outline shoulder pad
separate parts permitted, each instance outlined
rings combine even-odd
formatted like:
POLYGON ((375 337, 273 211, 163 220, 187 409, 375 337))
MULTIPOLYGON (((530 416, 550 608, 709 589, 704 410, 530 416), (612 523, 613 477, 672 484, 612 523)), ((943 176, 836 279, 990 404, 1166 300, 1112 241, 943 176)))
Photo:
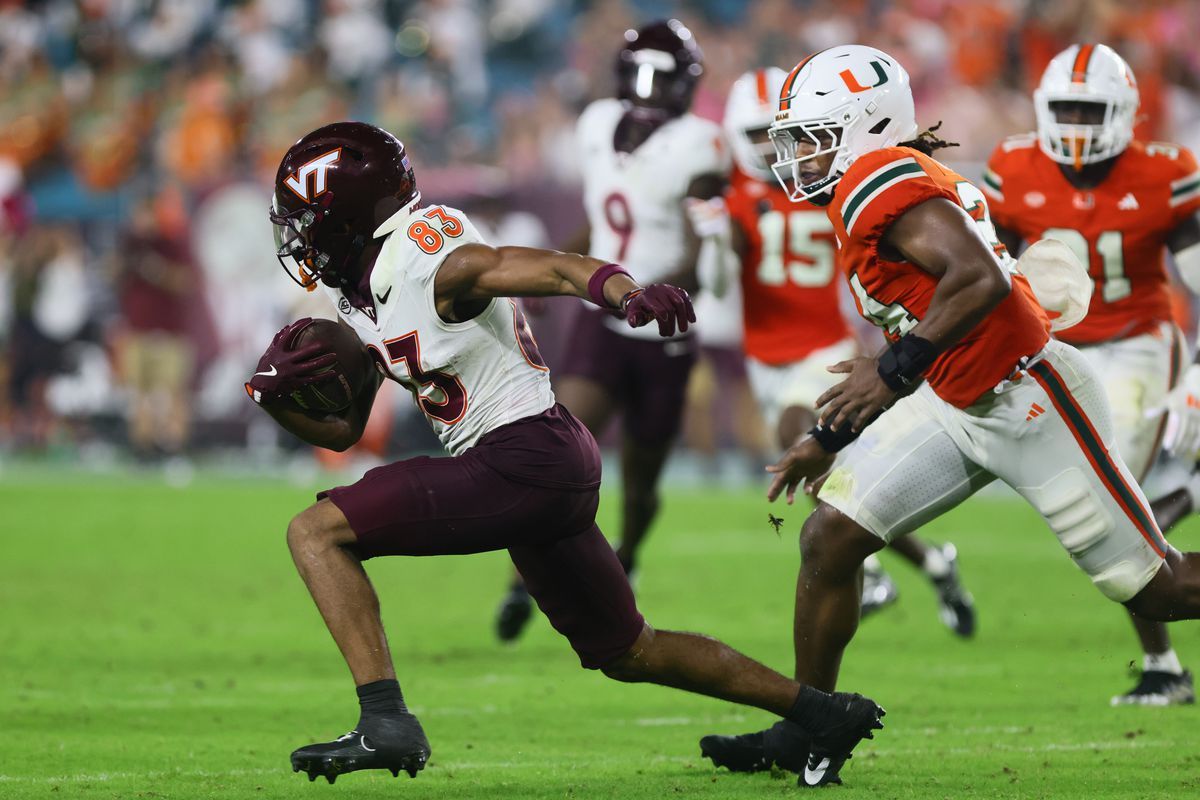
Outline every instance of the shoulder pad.
POLYGON ((1030 132, 1028 133, 1018 134, 1006 137, 999 147, 1005 152, 1010 152, 1015 150, 1031 148, 1037 146, 1038 141, 1036 133, 1030 132))

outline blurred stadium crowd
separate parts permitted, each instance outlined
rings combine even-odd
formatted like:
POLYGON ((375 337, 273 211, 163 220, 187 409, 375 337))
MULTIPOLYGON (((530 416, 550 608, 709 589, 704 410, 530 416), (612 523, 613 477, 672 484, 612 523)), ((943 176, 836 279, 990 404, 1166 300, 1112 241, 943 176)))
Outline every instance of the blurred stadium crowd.
MULTIPOLYGON (((609 93, 612 61, 624 30, 656 16, 677 15, 689 24, 706 55, 706 73, 693 110, 719 120, 728 86, 747 68, 768 64, 789 68, 805 53, 845 41, 875 45, 897 56, 911 72, 920 120, 945 122, 942 132, 961 145, 949 159, 970 177, 1003 135, 1033 128, 1030 90, 1053 54, 1073 41, 1104 41, 1133 65, 1143 94, 1139 136, 1200 147, 1200 4, 1184 0, 1110 2, 1106 0, 789 0, 662 2, 511 0, 0 0, 0 451, 76 452, 82 442, 128 443, 140 458, 155 459, 199 446, 236 446, 274 436, 274 426, 243 398, 240 385, 276 328, 302 313, 324 313, 319 298, 297 291, 275 263, 266 211, 273 170, 289 144, 310 129, 339 118, 365 119, 391 130, 408 144, 425 197, 466 209, 495 242, 542 245, 564 242, 583 222, 573 121, 589 100, 609 93)), ((533 321, 552 365, 566 306, 533 321)), ((404 430, 416 443, 431 444, 420 422, 404 430)))

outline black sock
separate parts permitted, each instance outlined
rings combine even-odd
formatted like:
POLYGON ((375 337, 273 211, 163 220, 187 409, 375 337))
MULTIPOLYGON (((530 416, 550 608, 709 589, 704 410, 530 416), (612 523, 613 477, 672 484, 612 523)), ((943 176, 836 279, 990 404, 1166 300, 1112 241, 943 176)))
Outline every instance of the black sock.
POLYGON ((833 695, 806 685, 802 685, 795 701, 785 718, 802 725, 807 721, 824 720, 829 714, 834 713, 838 710, 833 695))
POLYGON ((366 720, 374 717, 389 716, 408 713, 400 688, 398 681, 393 679, 375 681, 356 688, 361 708, 360 720, 366 720))

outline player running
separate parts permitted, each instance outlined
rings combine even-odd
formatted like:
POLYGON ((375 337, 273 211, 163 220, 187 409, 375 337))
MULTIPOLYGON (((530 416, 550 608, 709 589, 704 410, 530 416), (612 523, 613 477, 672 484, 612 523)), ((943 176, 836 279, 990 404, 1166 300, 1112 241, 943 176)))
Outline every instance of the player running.
MULTIPOLYGON (((1034 95, 1038 132, 1006 139, 993 153, 982 183, 1000 239, 1015 253, 1021 244, 1051 237, 1069 245, 1088 268, 1096 286, 1085 320, 1057 335, 1074 346, 1096 367, 1111 409, 1118 450, 1148 497, 1160 528, 1166 532, 1195 504, 1188 490, 1165 474, 1169 471, 1186 480, 1190 469, 1157 461, 1168 422, 1167 408, 1182 423, 1172 449, 1191 465, 1200 443, 1200 365, 1185 366, 1186 349, 1173 318, 1163 251, 1169 248, 1184 279, 1194 289, 1200 289, 1200 175, 1194 155, 1178 145, 1134 141, 1134 117, 1140 101, 1136 81, 1126 61, 1106 45, 1072 45, 1051 60, 1034 95)), ((1157 705, 1195 702, 1192 674, 1182 668, 1164 624, 1130 614, 1144 650, 1143 672, 1136 686, 1111 702, 1157 705)))
MULTIPOLYGON (((621 262, 642 283, 663 281, 696 290, 695 268, 705 230, 721 226, 711 218, 713 208, 700 202, 720 197, 730 165, 718 125, 688 112, 703 69, 703 56, 689 29, 673 18, 627 32, 616 62, 617 97, 597 100, 585 109, 577 124, 589 237, 573 248, 605 261, 621 262)), ((686 388, 697 353, 696 339, 686 330, 665 338, 643 329, 633 329, 599 309, 582 309, 571 332, 557 388, 559 399, 598 437, 618 411, 622 422, 621 451, 622 519, 618 556, 626 573, 634 571, 639 548, 659 509, 658 479, 682 422, 686 388)), ((530 600, 518 578, 502 602, 497 617, 497 633, 503 641, 515 640, 531 616, 530 600)))
MULTIPOLYGON (((891 344, 874 357, 857 357, 834 366, 846 378, 818 399, 821 421, 775 465, 769 500, 785 494, 790 504, 800 483, 813 482, 820 503, 803 525, 794 622, 796 677, 829 691, 835 686, 844 650, 858 627, 862 561, 894 539, 937 517, 998 477, 1040 512, 1067 552, 1104 595, 1151 619, 1168 620, 1200 616, 1200 554, 1183 554, 1167 545, 1135 480, 1114 447, 1113 427, 1102 384, 1089 360, 1068 344, 1050 339, 1048 318, 995 234, 982 192, 929 156, 943 142, 928 131, 919 134, 907 73, 893 58, 875 48, 853 45, 830 48, 800 61, 785 82, 771 135, 778 155, 773 168, 793 199, 827 204, 859 311, 885 332, 891 344)), ((779 762, 781 742, 795 748, 804 736, 789 725, 737 737, 706 737, 706 748, 720 747, 732 769, 760 769, 779 762)), ((1034 247, 1047 270, 1080 268, 1065 247, 1034 247)))
MULTIPOLYGON (((786 72, 774 67, 747 72, 732 87, 725 107, 724 128, 735 165, 726 195, 732 226, 732 245, 740 263, 745 348, 751 388, 781 451, 796 443, 816 423, 816 399, 838 381, 827 365, 853 358, 859 350, 841 308, 833 226, 822 208, 808 202, 792 203, 772 175, 770 163, 774 151, 766 132, 773 121, 786 72)), ((934 547, 909 534, 892 541, 891 548, 927 575, 937 592, 940 618, 955 634, 970 638, 976 626, 973 599, 959 582, 955 546, 934 547)), ((865 568, 862 607, 864 616, 896 599, 896 587, 873 555, 865 568)))
POLYGON ((383 555, 438 555, 507 549, 542 611, 578 653, 582 665, 624 682, 652 682, 760 707, 793 720, 818 740, 813 750, 837 761, 880 725, 881 708, 857 695, 831 695, 798 684, 705 636, 653 630, 638 612, 625 573, 595 521, 601 461, 592 435, 555 399, 544 364, 523 317, 509 297, 564 295, 584 298, 636 328, 655 320, 658 334, 667 337, 694 321, 687 293, 664 283, 640 285, 619 266, 589 257, 521 247, 488 247, 461 211, 422 203, 405 150, 396 137, 364 123, 344 122, 319 128, 292 145, 278 169, 271 213, 281 262, 303 287, 325 286, 341 316, 379 363, 353 404, 341 415, 309 415, 284 400, 296 389, 325 378, 335 355, 319 353, 319 344, 292 351, 289 342, 306 320, 284 328, 267 350, 246 389, 283 427, 314 445, 342 451, 359 439, 383 376, 408 388, 451 456, 413 458, 370 470, 357 483, 325 491, 288 525, 288 542, 296 565, 353 675, 362 711, 355 729, 333 741, 299 748, 291 756, 293 769, 333 781, 339 774, 364 769, 418 772, 431 752, 421 725, 404 704, 364 560, 383 555))

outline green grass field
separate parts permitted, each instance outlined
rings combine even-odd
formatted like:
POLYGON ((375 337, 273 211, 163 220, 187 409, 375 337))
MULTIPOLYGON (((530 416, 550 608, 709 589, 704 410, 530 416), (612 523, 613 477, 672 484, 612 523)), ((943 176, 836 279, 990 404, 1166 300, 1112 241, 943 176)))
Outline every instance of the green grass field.
MULTIPOLYGON (((580 669, 569 647, 539 618, 517 648, 502 648, 492 639, 492 612, 507 579, 505 555, 371 562, 405 693, 432 740, 433 760, 416 781, 366 774, 345 775, 334 787, 291 773, 287 756, 294 747, 341 734, 357 721, 357 706, 347 672, 290 563, 283 538, 287 520, 312 494, 280 483, 206 480, 182 491, 138 480, 70 481, 64 485, 18 479, 0 486, 0 798, 294 798, 298 797, 551 798, 777 797, 799 792, 790 776, 717 773, 698 756, 697 738, 706 733, 749 731, 770 722, 767 714, 655 687, 620 685, 580 669)), ((866 692, 888 708, 887 729, 861 747, 832 796, 895 798, 1144 798, 1200 794, 1196 708, 1111 709, 1107 698, 1130 685, 1125 668, 1137 655, 1128 624, 1071 564, 1033 513, 1015 502, 979 499, 936 523, 927 535, 958 543, 966 579, 980 606, 980 633, 974 642, 957 641, 937 622, 931 590, 911 569, 885 556, 901 587, 901 602, 863 625, 847 656, 841 687, 866 692)), ((773 534, 757 492, 672 491, 647 551, 638 589, 643 612, 658 627, 699 630, 719 637, 785 672, 791 669, 790 618, 801 509, 785 509, 784 536, 773 534)), ((1186 663, 1200 664, 1194 625, 1175 627, 1176 645, 1186 663)), ((1200 545, 1193 522, 1173 538, 1179 546, 1200 545)), ((600 519, 611 528, 616 506, 608 495, 600 519)))

